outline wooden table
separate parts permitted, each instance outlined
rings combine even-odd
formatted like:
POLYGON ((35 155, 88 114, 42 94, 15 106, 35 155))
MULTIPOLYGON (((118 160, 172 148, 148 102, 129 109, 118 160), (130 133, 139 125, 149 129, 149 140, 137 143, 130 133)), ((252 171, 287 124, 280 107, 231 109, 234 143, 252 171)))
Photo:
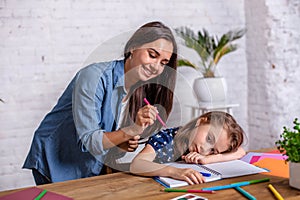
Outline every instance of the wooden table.
MULTIPOLYGON (((141 199, 145 200, 150 199, 159 200, 170 199, 185 194, 183 193, 169 193, 161 191, 161 189, 165 188, 151 178, 141 177, 119 172, 117 173, 88 178, 81 179, 63 182, 44 185, 38 187, 70 197, 74 198, 76 200, 88 200, 107 199, 111 200, 124 199, 141 199)), ((270 178, 270 182, 266 182, 242 187, 244 189, 253 195, 259 200, 261 199, 266 200, 276 200, 276 199, 266 186, 271 183, 285 199, 292 200, 300 199, 300 190, 293 189, 289 186, 288 179, 260 174, 252 175, 234 178, 226 179, 198 185, 186 186, 181 188, 198 189, 205 187, 227 184, 235 182, 242 181, 265 178, 270 178)), ((218 191, 214 194, 197 194, 211 199, 231 200, 246 199, 241 194, 233 189, 224 190, 218 191)), ((21 189, 16 190, 6 191, 0 192, 0 196, 16 191, 21 189)))

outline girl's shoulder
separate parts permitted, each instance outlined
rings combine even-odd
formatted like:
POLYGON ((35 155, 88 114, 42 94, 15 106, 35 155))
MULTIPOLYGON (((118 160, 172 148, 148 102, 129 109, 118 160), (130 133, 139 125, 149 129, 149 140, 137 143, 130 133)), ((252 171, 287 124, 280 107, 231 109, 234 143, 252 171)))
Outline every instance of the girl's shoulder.
POLYGON ((150 137, 148 143, 157 144, 167 144, 174 140, 174 136, 175 136, 177 132, 180 127, 172 127, 174 128, 169 128, 161 130, 155 134, 150 137))
POLYGON ((163 136, 166 135, 164 136, 169 136, 173 137, 175 136, 177 132, 180 127, 171 127, 173 128, 169 128, 163 129, 156 133, 154 136, 157 135, 157 137, 163 136))

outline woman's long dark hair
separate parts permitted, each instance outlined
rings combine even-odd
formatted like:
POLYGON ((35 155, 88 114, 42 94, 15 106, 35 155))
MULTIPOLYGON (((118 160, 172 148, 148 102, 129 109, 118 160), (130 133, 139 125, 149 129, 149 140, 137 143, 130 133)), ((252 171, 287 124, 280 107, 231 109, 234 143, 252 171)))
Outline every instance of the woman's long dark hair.
MULTIPOLYGON (((152 79, 145 82, 139 81, 131 88, 128 94, 129 100, 126 110, 122 125, 124 127, 132 124, 135 120, 138 110, 144 106, 146 106, 142 99, 147 98, 151 105, 156 105, 157 109, 158 107, 159 114, 164 121, 166 121, 172 109, 173 103, 173 93, 175 86, 176 79, 177 61, 177 45, 173 34, 171 30, 161 22, 151 22, 144 25, 137 30, 132 36, 127 43, 125 47, 124 52, 125 62, 130 56, 130 51, 143 45, 160 39, 164 39, 171 42, 173 46, 173 50, 172 55, 169 62, 165 67, 163 72, 158 76, 152 79)), ((144 136, 148 135, 161 128, 162 126, 157 119, 154 124, 144 131, 144 136)))

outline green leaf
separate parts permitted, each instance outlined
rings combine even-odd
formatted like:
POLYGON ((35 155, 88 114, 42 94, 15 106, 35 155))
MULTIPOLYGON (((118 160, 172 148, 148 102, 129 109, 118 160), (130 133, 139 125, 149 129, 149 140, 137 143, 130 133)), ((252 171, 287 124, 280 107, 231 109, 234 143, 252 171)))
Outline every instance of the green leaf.
POLYGON ((280 139, 276 141, 275 142, 275 146, 276 144, 278 150, 288 156, 288 161, 299 163, 300 161, 300 140, 299 123, 297 118, 292 122, 296 125, 293 128, 293 130, 291 130, 284 126, 282 134, 280 134, 280 139))
POLYGON ((238 45, 231 43, 234 41, 242 37, 245 33, 245 29, 233 30, 229 31, 221 36, 220 41, 217 36, 211 36, 206 29, 202 29, 195 34, 190 28, 186 27, 176 28, 175 30, 178 35, 184 40, 186 46, 195 50, 200 57, 202 66, 197 67, 193 67, 199 69, 203 68, 202 73, 205 77, 214 77, 215 68, 218 63, 223 56, 227 54, 236 50, 238 45))

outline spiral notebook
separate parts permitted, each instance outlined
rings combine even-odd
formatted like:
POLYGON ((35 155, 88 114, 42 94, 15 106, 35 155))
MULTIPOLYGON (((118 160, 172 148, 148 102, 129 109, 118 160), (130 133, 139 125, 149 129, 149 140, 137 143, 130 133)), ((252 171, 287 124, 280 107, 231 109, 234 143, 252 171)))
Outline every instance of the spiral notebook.
MULTIPOLYGON (((195 164, 189 164, 181 162, 174 162, 166 164, 166 165, 170 165, 179 168, 191 168, 200 172, 209 173, 212 175, 209 177, 203 177, 205 178, 205 182, 210 182, 218 180, 225 178, 229 178, 260 173, 265 172, 269 172, 266 170, 258 167, 240 160, 233 160, 231 161, 221 162, 203 165, 195 164)), ((184 181, 180 180, 173 179, 168 177, 155 177, 155 180, 160 183, 166 187, 171 187, 169 188, 184 186, 188 185, 188 183, 184 181)))

